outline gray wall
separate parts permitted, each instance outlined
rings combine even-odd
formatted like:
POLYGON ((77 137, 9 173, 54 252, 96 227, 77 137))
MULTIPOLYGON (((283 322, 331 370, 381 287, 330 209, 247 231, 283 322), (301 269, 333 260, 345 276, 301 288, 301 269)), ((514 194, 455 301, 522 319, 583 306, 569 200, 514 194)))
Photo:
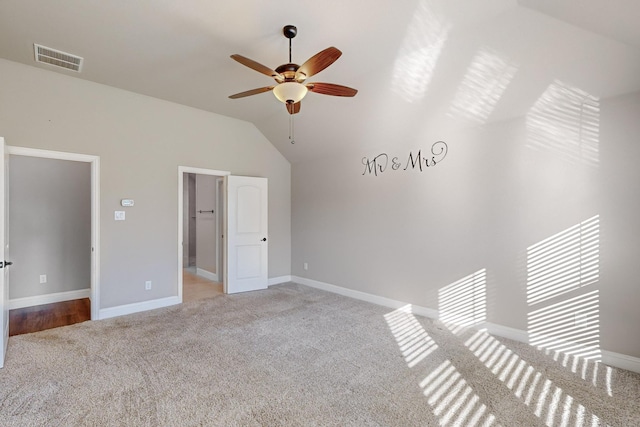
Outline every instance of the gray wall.
POLYGON ((10 205, 10 258, 13 264, 10 270, 10 286, 9 293, 11 299, 84 289, 89 289, 91 284, 91 167, 89 163, 18 156, 9 156, 10 205), (39 277, 45 273, 48 283, 40 284, 39 277))
POLYGON ((397 137, 375 150, 360 150, 321 160, 294 163, 292 175, 292 271, 294 275, 439 310, 439 290, 486 268, 487 322, 527 331, 529 313, 542 307, 598 289, 601 348, 640 358, 640 340, 636 339, 640 316, 637 304, 640 299, 640 220, 640 168, 636 165, 640 156, 640 94, 600 102, 596 118, 572 117, 575 111, 556 104, 545 113, 464 130, 435 123, 414 123, 415 135, 399 128, 397 137), (538 304, 528 303, 528 248, 598 214, 599 218, 599 280, 538 304), (404 169, 409 151, 426 153, 436 140, 446 140, 450 152, 440 164, 422 171, 404 169), (397 157, 402 167, 395 171, 390 167, 379 176, 364 174, 363 158, 383 153, 397 157), (303 269, 303 262, 308 262, 308 272, 303 269))
POLYGON ((196 267, 217 275, 216 262, 217 250, 217 243, 216 220, 218 213, 216 210, 216 182, 217 176, 196 174, 196 267), (209 211, 214 210, 214 214, 208 213, 201 213, 198 211, 209 211))
POLYGON ((172 103, 0 59, 0 132, 8 145, 72 152, 100 156, 100 238, 100 306, 104 308, 177 295, 178 261, 178 165, 228 171, 236 175, 261 176, 269 179, 269 278, 290 274, 291 245, 290 222, 290 164, 252 124, 172 103), (114 210, 122 210, 119 204, 122 198, 133 198, 136 206, 126 209, 126 221, 114 221, 114 210), (153 290, 144 291, 145 280, 153 281, 153 290))

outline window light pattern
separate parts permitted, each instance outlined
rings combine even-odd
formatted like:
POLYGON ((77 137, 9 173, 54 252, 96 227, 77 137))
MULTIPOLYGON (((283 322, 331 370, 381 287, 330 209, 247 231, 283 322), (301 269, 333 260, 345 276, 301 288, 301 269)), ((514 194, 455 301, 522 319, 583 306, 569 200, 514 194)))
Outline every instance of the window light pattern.
POLYGON ((528 314, 528 323, 529 341, 531 345, 565 355, 564 357, 575 356, 574 363, 578 363, 580 359, 591 360, 600 360, 601 353, 599 343, 599 291, 595 290, 588 293, 539 309, 528 314))
POLYGON ((578 89, 559 81, 554 81, 536 102, 527 115, 526 122, 528 134, 528 148, 550 152, 555 156, 573 164, 580 163, 590 166, 597 166, 599 161, 599 133, 600 111, 599 99, 582 90, 578 89))
MULTIPOLYGON (((456 368, 450 360, 444 360, 441 364, 431 371, 418 384, 432 410, 433 414, 438 417, 440 425, 471 426, 484 426, 488 427, 498 425, 496 419, 456 368)), ((439 349, 438 345, 425 330, 412 313, 410 304, 385 315, 385 319, 396 341, 409 368, 414 368, 428 356, 439 349)))
POLYGON ((478 271, 442 288, 438 292, 438 300, 440 320, 446 324, 455 325, 458 329, 480 324, 486 321, 486 269, 482 269, 478 271))
POLYGON ((551 298, 599 281, 599 216, 597 215, 527 248, 527 301, 530 306, 551 298))
POLYGON ((550 427, 561 426, 571 426, 582 427, 603 425, 598 416, 590 411, 582 404, 545 376, 544 372, 540 372, 495 338, 483 331, 478 331, 464 343, 470 351, 520 400, 546 425, 550 427))
POLYGON ((394 66, 392 84, 392 90, 406 101, 412 103, 420 101, 426 93, 433 76, 435 69, 448 36, 451 26, 446 20, 433 11, 426 0, 421 0, 418 5, 407 31, 394 66))
POLYGON ((450 116, 464 118, 482 124, 486 122, 517 72, 517 67, 500 54, 485 47, 474 58, 466 73, 464 78, 457 91, 450 112, 450 116))

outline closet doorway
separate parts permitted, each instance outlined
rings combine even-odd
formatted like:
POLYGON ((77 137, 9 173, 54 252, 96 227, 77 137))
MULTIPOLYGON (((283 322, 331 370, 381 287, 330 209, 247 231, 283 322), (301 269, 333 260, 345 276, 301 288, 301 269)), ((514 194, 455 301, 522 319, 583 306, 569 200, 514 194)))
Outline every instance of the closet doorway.
POLYGON ((223 258, 224 200, 223 187, 224 175, 214 174, 218 171, 206 171, 210 173, 199 173, 200 171, 185 171, 181 173, 182 181, 182 254, 181 258, 182 264, 180 270, 182 274, 182 301, 186 302, 214 296, 223 293, 224 262, 223 258))

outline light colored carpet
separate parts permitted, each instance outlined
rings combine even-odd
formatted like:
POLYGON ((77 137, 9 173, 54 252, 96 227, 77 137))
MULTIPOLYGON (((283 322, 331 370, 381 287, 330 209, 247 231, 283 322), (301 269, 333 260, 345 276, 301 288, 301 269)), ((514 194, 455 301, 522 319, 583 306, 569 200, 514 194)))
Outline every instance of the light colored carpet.
POLYGON ((412 315, 408 309, 393 310, 294 284, 284 284, 262 291, 214 298, 108 320, 89 322, 11 338, 6 367, 0 371, 0 425, 5 426, 412 426, 448 425, 561 426, 640 426, 640 375, 595 364, 584 365, 552 358, 539 350, 472 330, 456 331, 441 323, 412 315))

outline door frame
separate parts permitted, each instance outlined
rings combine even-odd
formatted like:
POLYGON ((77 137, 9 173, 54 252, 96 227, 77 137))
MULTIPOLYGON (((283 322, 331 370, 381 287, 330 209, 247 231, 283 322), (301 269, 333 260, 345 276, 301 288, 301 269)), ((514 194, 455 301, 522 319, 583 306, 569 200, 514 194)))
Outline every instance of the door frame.
MULTIPOLYGON (((183 220, 184 202, 183 198, 184 178, 184 173, 191 173, 205 175, 217 176, 221 177, 226 185, 226 177, 232 174, 230 171, 225 171, 185 166, 178 166, 178 237, 177 241, 178 257, 178 269, 177 273, 178 293, 180 304, 183 300, 183 241, 183 220)), ((226 249, 223 253, 223 265, 226 265, 226 249)), ((226 207, 225 205, 224 220, 225 226, 222 228, 226 228, 226 207)), ((225 284, 227 279, 219 277, 225 284)))
POLYGON ((226 178, 216 178, 216 212, 223 212, 225 215, 219 215, 216 219, 216 231, 218 238, 216 250, 216 272, 218 275, 219 281, 225 283, 224 277, 227 267, 225 262, 226 246, 224 236, 226 232, 226 222, 228 210, 226 206, 225 188, 226 178))
POLYGON ((54 151, 14 146, 7 146, 7 154, 10 155, 74 161, 90 163, 91 165, 91 276, 90 296, 91 302, 91 320, 95 320, 99 319, 100 302, 100 270, 100 196, 99 192, 100 186, 100 157, 96 156, 76 153, 54 151))

